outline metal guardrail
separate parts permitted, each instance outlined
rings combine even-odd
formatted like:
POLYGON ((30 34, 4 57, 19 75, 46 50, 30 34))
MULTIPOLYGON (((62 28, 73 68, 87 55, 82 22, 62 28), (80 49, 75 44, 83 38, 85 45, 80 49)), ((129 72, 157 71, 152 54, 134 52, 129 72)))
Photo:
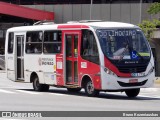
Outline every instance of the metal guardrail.
POLYGON ((0 70, 5 70, 5 55, 0 55, 0 70))

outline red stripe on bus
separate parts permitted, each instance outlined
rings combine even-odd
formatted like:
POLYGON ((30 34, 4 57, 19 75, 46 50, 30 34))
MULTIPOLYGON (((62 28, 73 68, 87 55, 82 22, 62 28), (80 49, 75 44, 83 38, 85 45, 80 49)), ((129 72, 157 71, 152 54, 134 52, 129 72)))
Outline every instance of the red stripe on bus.
POLYGON ((105 57, 104 59, 105 63, 105 67, 106 67, 116 74, 117 76, 122 77, 131 77, 131 73, 123 73, 119 72, 118 68, 114 65, 105 57))

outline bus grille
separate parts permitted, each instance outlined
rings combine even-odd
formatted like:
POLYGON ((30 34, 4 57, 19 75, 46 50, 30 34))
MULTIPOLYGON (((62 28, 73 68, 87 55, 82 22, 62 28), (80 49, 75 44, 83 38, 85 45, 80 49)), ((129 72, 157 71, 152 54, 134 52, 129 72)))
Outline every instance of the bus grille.
POLYGON ((143 65, 139 66, 117 66, 119 71, 123 73, 136 73, 145 72, 147 67, 147 65, 143 65))

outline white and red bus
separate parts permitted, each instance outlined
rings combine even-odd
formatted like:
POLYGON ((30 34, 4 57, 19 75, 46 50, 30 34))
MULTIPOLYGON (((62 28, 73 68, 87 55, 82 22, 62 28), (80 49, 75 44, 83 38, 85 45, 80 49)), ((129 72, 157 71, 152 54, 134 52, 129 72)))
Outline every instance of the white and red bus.
POLYGON ((7 30, 6 39, 6 47, 5 51, 6 55, 6 67, 7 77, 13 81, 33 83, 34 90, 39 91, 45 91, 49 89, 49 86, 61 87, 65 87, 69 90, 67 91, 78 92, 83 88, 85 89, 85 93, 89 96, 97 96, 100 91, 118 91, 125 92, 128 97, 136 97, 139 93, 141 88, 151 87, 153 85, 155 76, 154 65, 154 61, 150 46, 143 33, 139 27, 131 24, 116 22, 88 21, 81 21, 79 22, 69 22, 65 24, 42 24, 30 26, 15 27, 7 30))

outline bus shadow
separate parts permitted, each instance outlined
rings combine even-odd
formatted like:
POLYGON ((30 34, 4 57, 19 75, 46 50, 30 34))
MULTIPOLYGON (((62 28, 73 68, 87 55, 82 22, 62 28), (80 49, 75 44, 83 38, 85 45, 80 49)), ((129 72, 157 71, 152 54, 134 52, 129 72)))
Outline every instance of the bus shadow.
POLYGON ((99 98, 109 99, 113 99, 117 100, 115 99, 120 100, 160 100, 160 98, 155 98, 151 96, 144 96, 138 95, 138 96, 134 98, 130 98, 125 95, 114 94, 108 93, 104 93, 100 94, 99 98))
MULTIPOLYGON (((134 98, 129 98, 125 95, 121 94, 123 95, 119 95, 119 93, 116 94, 116 93, 113 94, 109 92, 104 93, 106 92, 101 92, 98 97, 94 97, 92 98, 101 99, 112 99, 117 100, 115 99, 120 100, 160 100, 160 98, 156 98, 151 96, 152 97, 148 96, 141 96, 141 94, 134 98)), ((64 89, 50 89, 49 91, 43 92, 39 92, 41 93, 45 93, 43 94, 48 93, 54 93, 62 95, 66 95, 77 96, 88 97, 85 93, 84 91, 76 92, 70 92, 64 89)), ((16 90, 20 90, 32 92, 37 92, 39 91, 35 91, 32 89, 18 89, 16 90)))

